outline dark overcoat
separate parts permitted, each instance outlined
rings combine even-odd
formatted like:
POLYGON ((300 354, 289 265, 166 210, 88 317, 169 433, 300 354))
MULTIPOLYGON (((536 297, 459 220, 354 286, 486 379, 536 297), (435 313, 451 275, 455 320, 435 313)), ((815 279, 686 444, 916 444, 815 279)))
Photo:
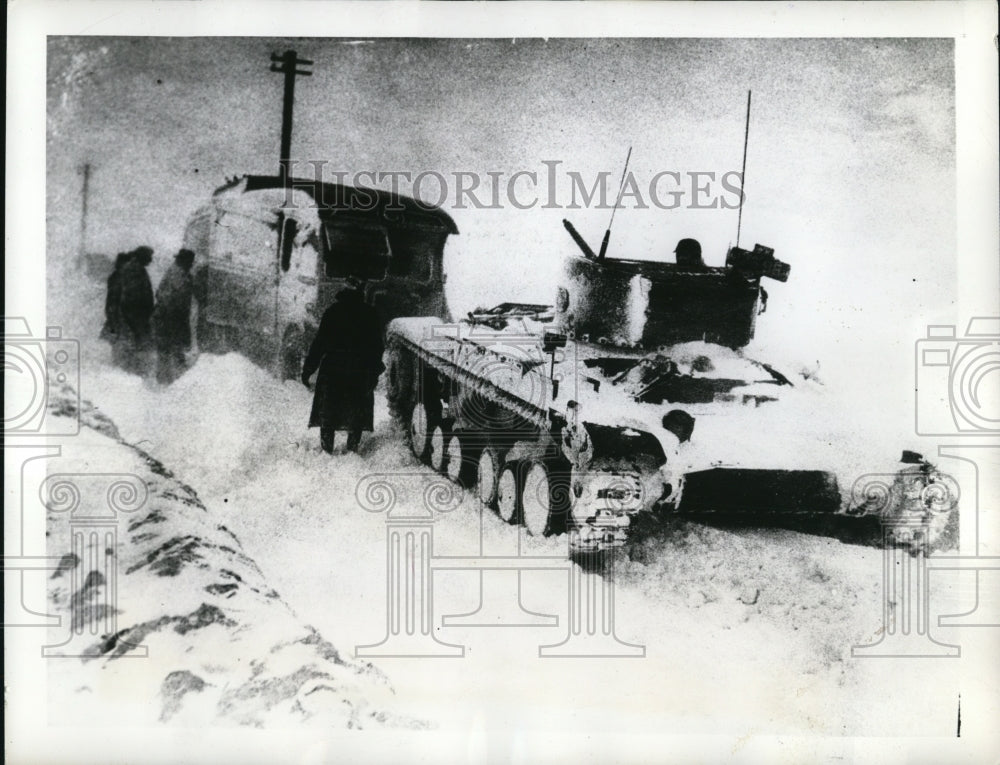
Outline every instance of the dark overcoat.
POLYGON ((146 346, 151 338, 151 319, 154 308, 154 296, 150 280, 144 264, 137 258, 133 258, 122 267, 119 282, 120 286, 118 330, 126 340, 140 347, 146 346))
POLYGON ((365 303, 358 291, 343 291, 324 314, 303 366, 303 377, 308 378, 318 369, 309 427, 323 427, 334 430, 373 431, 374 388, 383 369, 383 333, 381 321, 375 308, 365 303))
POLYGON ((190 319, 193 285, 193 279, 189 271, 175 262, 169 268, 159 283, 156 293, 156 304, 153 316, 153 327, 157 348, 164 350, 174 348, 188 349, 191 344, 190 319))
POLYGON ((121 271, 129 257, 126 253, 122 253, 117 256, 112 272, 107 279, 107 289, 105 305, 105 322, 100 335, 102 339, 113 340, 119 331, 119 316, 121 293, 121 271))

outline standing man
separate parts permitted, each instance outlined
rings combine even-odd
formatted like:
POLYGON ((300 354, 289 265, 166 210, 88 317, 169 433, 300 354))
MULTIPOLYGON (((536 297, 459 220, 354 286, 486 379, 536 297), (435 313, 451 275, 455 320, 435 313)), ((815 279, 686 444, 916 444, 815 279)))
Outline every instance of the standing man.
POLYGON ((107 287, 105 307, 105 321, 99 337, 111 343, 112 347, 112 359, 114 364, 120 365, 122 361, 119 357, 120 345, 118 338, 120 320, 119 316, 121 292, 121 270, 130 257, 130 253, 119 253, 116 258, 113 269, 107 280, 107 287))
POLYGON ((336 295, 336 302, 326 310, 304 363, 301 379, 308 388, 310 376, 318 369, 314 398, 308 427, 320 427, 321 444, 324 451, 332 454, 336 430, 347 430, 347 450, 357 451, 362 431, 373 431, 374 388, 384 367, 382 363, 383 345, 381 322, 374 307, 365 303, 362 292, 357 289, 344 289, 336 295))
POLYGON ((159 383, 169 385, 183 373, 186 367, 185 353, 191 346, 190 318, 193 284, 191 272, 195 257, 194 251, 182 248, 174 258, 174 262, 161 279, 156 292, 156 304, 153 315, 153 328, 157 353, 157 365, 156 378, 159 383))
POLYGON ((147 367, 147 357, 152 344, 151 319, 154 307, 154 297, 151 283, 146 268, 152 260, 153 250, 145 246, 141 246, 132 252, 129 261, 122 267, 120 279, 119 324, 118 341, 121 345, 121 360, 123 368, 136 374, 145 375, 147 367))

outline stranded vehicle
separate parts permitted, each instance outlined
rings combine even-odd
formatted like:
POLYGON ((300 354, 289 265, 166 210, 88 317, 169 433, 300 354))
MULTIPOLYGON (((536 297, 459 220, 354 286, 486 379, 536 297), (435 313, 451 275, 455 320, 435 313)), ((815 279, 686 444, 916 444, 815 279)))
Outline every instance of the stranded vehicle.
POLYGON ((196 252, 194 271, 198 311, 197 336, 200 349, 216 352, 236 350, 284 377, 298 377, 304 352, 324 311, 347 283, 363 283, 368 301, 377 307, 384 319, 413 314, 448 316, 444 295, 443 250, 448 235, 458 233, 453 220, 439 208, 390 192, 293 178, 286 187, 279 176, 250 176, 236 178, 215 190, 209 202, 192 214, 185 231, 184 246, 196 252))
MULTIPOLYGON (((450 324, 435 317, 398 318, 389 325, 388 394, 390 404, 408 426, 412 453, 453 479, 470 487, 507 522, 523 524, 532 536, 570 531, 570 546, 576 552, 620 546, 637 514, 673 510, 696 517, 739 517, 756 525, 785 525, 788 518, 836 518, 878 536, 879 516, 869 495, 851 497, 851 482, 871 468, 841 436, 822 428, 820 414, 824 403, 815 380, 746 357, 742 351, 754 335, 756 318, 766 299, 762 278, 786 282, 791 269, 766 247, 729 249, 724 267, 705 266, 695 240, 681 240, 675 263, 609 258, 593 252, 568 221, 563 222, 584 254, 570 258, 553 306, 508 302, 450 324)), ((940 535, 952 506, 946 501, 924 507, 922 487, 940 480, 938 474, 917 455, 909 453, 911 465, 891 485, 914 488, 918 514, 934 511, 934 533, 940 535)))

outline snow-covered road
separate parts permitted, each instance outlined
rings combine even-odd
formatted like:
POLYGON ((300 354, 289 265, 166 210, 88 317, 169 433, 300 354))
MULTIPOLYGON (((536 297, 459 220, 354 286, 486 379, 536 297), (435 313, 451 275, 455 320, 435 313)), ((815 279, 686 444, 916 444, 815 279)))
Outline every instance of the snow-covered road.
MULTIPOLYGON (((484 731, 508 729, 561 731, 787 733, 882 735, 953 733, 959 682, 948 662, 851 659, 851 645, 874 642, 881 625, 881 551, 784 531, 736 532, 680 523, 653 535, 617 557, 616 630, 621 641, 646 646, 643 658, 539 658, 537 647, 561 642, 567 634, 567 568, 521 574, 521 600, 525 610, 557 616, 558 626, 441 627, 441 616, 475 611, 480 597, 480 574, 470 571, 438 571, 433 580, 435 631, 442 642, 466 646, 465 658, 390 658, 373 660, 388 676, 406 713, 448 728, 484 731), (898 693, 911 699, 906 719, 878 713, 898 693)), ((354 497, 359 481, 370 473, 396 473, 399 507, 419 507, 430 471, 415 462, 377 394, 376 431, 365 438, 360 455, 339 452, 332 458, 319 451, 317 431, 305 429, 311 394, 297 382, 280 383, 238 355, 202 356, 171 388, 157 389, 94 358, 83 371, 81 393, 116 423, 124 439, 154 455, 197 491, 210 513, 234 533, 296 615, 350 656, 355 646, 379 642, 385 634, 386 588, 385 517, 362 509, 354 497)), ((476 555, 480 542, 480 513, 470 497, 435 523, 435 555, 476 555)), ((485 572, 486 606, 515 603, 517 574, 485 572)), ((512 530, 489 513, 483 524, 484 545, 502 546, 512 530)), ((558 555, 564 540, 548 538, 535 552, 558 555)))

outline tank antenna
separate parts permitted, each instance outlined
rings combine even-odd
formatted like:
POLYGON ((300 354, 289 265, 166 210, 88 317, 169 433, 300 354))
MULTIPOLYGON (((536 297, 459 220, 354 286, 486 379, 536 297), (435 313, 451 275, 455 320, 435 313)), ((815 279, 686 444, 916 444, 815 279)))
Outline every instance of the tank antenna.
POLYGON ((749 129, 751 100, 752 90, 748 90, 747 109, 743 155, 741 174, 741 188, 738 217, 738 227, 736 241, 736 247, 739 248, 742 216, 742 208, 744 199, 745 181, 745 174, 749 129))
POLYGON ((632 149, 630 145, 628 152, 618 193, 612 212, 608 227, 604 236, 598 256, 598 260, 603 260, 605 256, 608 247, 611 229, 616 211, 617 211, 622 196, 632 149))

